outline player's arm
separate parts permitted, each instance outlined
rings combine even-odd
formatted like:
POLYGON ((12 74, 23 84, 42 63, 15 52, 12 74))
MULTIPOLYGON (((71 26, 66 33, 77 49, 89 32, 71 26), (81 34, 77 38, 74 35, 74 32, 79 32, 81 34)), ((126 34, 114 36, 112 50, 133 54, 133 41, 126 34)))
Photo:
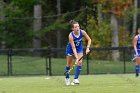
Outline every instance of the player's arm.
POLYGON ((69 34, 69 41, 72 47, 73 52, 76 59, 78 59, 78 54, 77 56, 76 48, 74 43, 73 38, 71 34, 69 34))
POLYGON ((137 47, 136 48, 138 38, 139 37, 135 36, 133 42, 134 51, 136 52, 136 56, 138 56, 137 47))
POLYGON ((86 54, 87 54, 91 51, 89 50, 91 43, 91 39, 87 33, 83 30, 82 29, 82 33, 84 37, 85 37, 87 41, 86 54))

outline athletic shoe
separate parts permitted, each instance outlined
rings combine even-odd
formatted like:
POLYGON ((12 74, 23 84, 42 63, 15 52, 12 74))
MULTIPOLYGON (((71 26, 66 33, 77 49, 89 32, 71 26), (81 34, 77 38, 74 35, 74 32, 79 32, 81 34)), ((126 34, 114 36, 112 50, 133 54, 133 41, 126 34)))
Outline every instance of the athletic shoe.
POLYGON ((79 80, 78 79, 74 79, 73 82, 75 84, 80 84, 79 80))
POLYGON ((67 86, 70 85, 70 78, 65 78, 65 83, 67 86))
POLYGON ((136 77, 140 76, 138 75, 140 74, 136 74, 136 77))

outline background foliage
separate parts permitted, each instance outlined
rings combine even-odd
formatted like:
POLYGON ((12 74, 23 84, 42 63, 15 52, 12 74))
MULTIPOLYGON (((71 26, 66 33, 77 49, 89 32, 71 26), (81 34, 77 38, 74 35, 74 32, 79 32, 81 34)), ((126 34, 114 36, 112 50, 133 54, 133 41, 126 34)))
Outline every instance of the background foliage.
MULTIPOLYGON (((132 30, 133 4, 132 0, 117 0, 119 1, 113 0, 114 1, 110 2, 107 0, 87 0, 89 1, 81 0, 70 0, 72 1, 66 0, 61 0, 61 15, 57 16, 57 0, 10 0, 10 3, 5 3, 4 8, 3 7, 5 16, 4 20, 0 20, 0 40, 6 42, 6 47, 9 48, 21 48, 32 47, 32 38, 33 40, 35 34, 39 34, 41 42, 41 47, 49 47, 47 46, 55 47, 57 46, 56 42, 57 40, 57 36, 56 32, 59 30, 61 33, 61 47, 65 47, 68 41, 68 35, 71 30, 70 25, 69 27, 69 22, 71 19, 75 19, 77 21, 81 24, 81 28, 85 30, 90 36, 92 39, 92 47, 111 47, 112 32, 110 24, 110 13, 115 13, 118 19, 119 29, 119 46, 128 46, 132 44, 132 35, 131 37, 132 30), (42 5, 42 27, 41 31, 38 32, 40 33, 34 33, 33 30, 33 20, 34 22, 33 13, 33 9, 35 4, 39 4, 42 5), (102 6, 101 11, 102 19, 100 23, 99 21, 99 15, 98 5, 102 6)), ((86 42, 84 39, 84 44, 86 44, 86 42)))

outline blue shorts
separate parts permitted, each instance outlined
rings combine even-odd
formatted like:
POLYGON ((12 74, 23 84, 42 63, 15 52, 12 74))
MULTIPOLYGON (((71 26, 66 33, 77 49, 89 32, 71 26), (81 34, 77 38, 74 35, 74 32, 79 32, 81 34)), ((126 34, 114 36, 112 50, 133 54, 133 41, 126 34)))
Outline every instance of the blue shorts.
MULTIPOLYGON (((73 50, 70 48, 66 48, 66 56, 70 56, 74 55, 73 50)), ((81 49, 76 49, 77 53, 83 53, 83 48, 79 48, 81 49)))
MULTIPOLYGON (((140 50, 138 50, 138 57, 140 57, 140 50)), ((133 55, 135 59, 136 55, 135 50, 134 52, 134 55, 133 55)))

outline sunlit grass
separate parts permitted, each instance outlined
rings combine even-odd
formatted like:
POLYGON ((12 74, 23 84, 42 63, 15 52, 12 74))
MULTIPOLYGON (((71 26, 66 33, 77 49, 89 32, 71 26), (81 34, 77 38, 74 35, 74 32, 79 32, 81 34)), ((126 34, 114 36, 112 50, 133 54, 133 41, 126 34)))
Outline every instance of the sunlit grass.
MULTIPOLYGON (((0 77, 0 93, 139 93, 140 89, 140 77, 137 78, 136 79, 134 74, 105 74, 101 75, 81 75, 80 78, 80 85, 76 86, 65 86, 64 77, 65 76, 54 76, 48 77, 50 76, 45 76, 23 77, 0 77)), ((71 76, 71 81, 73 80, 73 76, 71 76)))

